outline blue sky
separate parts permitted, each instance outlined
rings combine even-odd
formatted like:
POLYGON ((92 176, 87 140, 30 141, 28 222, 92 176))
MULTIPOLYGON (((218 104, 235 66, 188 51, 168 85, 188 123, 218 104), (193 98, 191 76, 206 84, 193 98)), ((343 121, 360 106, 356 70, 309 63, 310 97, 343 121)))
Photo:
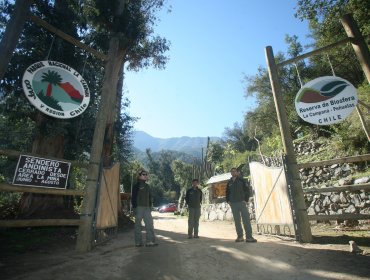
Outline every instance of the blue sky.
POLYGON ((169 40, 171 44, 168 54, 170 58, 165 70, 147 69, 136 72, 125 72, 125 89, 131 104, 128 110, 131 116, 140 118, 135 125, 135 129, 144 131, 155 137, 163 138, 187 136, 193 137, 222 136, 226 127, 233 127, 235 122, 242 123, 244 114, 256 105, 252 98, 246 99, 244 95, 245 84, 242 82, 244 75, 252 76, 256 74, 259 66, 266 67, 265 54, 265 46, 272 46, 274 53, 281 51, 285 53, 288 48, 284 40, 286 34, 291 36, 297 35, 302 44, 307 44, 308 22, 302 22, 294 17, 296 1, 279 0, 169 0, 167 4, 172 6, 172 13, 161 12, 159 16, 161 20, 155 28, 155 33, 169 40))

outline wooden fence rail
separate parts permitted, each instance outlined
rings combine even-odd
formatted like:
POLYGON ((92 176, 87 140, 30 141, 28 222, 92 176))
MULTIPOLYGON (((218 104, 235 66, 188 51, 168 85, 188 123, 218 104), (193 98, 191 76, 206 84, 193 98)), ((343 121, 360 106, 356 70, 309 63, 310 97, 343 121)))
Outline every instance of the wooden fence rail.
POLYGON ((338 220, 370 220, 370 214, 338 214, 334 215, 308 215, 308 219, 312 221, 324 221, 333 220, 331 221, 338 220))
POLYGON ((318 188, 316 187, 303 189, 303 192, 306 193, 320 193, 333 192, 352 191, 357 191, 361 190, 370 191, 370 183, 365 183, 367 184, 346 185, 341 186, 337 187, 332 187, 318 188))
POLYGON ((60 195, 83 196, 84 194, 84 190, 62 189, 47 188, 35 187, 23 186, 17 185, 13 185, 5 183, 0 183, 0 191, 20 192, 37 193, 41 194, 60 195))
POLYGON ((0 227, 10 228, 33 227, 57 226, 79 226, 80 224, 80 219, 27 219, 25 220, 0 220, 0 227))
POLYGON ((322 161, 316 162, 300 163, 298 164, 298 168, 302 169, 303 168, 307 168, 320 166, 324 166, 342 163, 348 163, 359 162, 370 161, 370 154, 363 154, 365 155, 360 155, 348 157, 341 158, 329 160, 322 161))

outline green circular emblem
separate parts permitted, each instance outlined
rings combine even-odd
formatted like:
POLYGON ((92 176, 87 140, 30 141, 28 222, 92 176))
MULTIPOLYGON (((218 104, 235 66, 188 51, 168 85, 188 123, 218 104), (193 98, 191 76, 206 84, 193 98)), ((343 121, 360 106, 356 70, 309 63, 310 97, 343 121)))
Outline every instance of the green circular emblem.
POLYGON ((29 66, 26 70, 23 76, 22 83, 23 89, 28 100, 40 111, 50 116, 57 118, 66 119, 76 117, 83 113, 88 106, 90 99, 90 93, 87 83, 79 73, 69 66, 59 62, 53 61, 40 61, 29 66))

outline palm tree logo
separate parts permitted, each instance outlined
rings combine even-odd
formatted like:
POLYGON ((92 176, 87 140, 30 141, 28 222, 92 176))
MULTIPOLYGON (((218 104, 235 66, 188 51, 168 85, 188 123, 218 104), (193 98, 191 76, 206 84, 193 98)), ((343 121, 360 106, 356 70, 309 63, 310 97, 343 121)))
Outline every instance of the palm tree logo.
POLYGON ((51 97, 52 93, 52 86, 55 85, 55 86, 60 84, 62 81, 62 79, 60 75, 55 71, 48 70, 47 72, 43 73, 41 82, 46 82, 48 83, 46 95, 47 97, 51 97))

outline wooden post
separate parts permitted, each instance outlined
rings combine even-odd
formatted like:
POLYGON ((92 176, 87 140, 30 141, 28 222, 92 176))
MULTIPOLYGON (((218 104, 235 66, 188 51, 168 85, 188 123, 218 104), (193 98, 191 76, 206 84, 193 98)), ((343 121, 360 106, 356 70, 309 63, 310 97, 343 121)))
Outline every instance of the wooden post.
POLYGON ((5 73, 8 65, 12 57, 12 55, 17 44, 29 11, 30 6, 33 2, 33 0, 16 0, 13 13, 7 25, 2 39, 0 43, 0 80, 2 80, 5 73))
POLYGON ((311 242, 312 240, 311 230, 309 222, 300 178, 292 139, 285 109, 282 97, 281 89, 274 57, 272 47, 268 46, 265 50, 266 58, 273 95, 280 128, 281 135, 285 153, 286 153, 287 167, 288 172, 291 179, 291 187, 294 204, 293 210, 294 208, 297 224, 297 228, 300 242, 311 242))
MULTIPOLYGON (((351 39, 351 43, 353 48, 362 68, 369 83, 370 83, 370 52, 368 47, 356 23, 351 14, 347 14, 342 17, 341 22, 346 32, 348 37, 351 39)), ((366 123, 362 115, 358 105, 356 107, 359 118, 366 135, 369 141, 370 141, 369 131, 367 127, 366 123)))
POLYGON ((124 52, 119 47, 119 38, 118 35, 111 38, 109 48, 108 57, 105 68, 105 72, 102 90, 102 95, 100 107, 97 116, 93 139, 92 145, 85 192, 85 196, 83 201, 81 217, 81 225, 79 228, 79 232, 76 246, 76 250, 80 252, 86 252, 91 250, 92 246, 93 230, 94 212, 96 205, 96 201, 98 181, 100 169, 99 168, 101 160, 104 141, 105 130, 108 116, 110 114, 110 110, 114 107, 114 102, 116 99, 118 77, 123 61, 124 52))
POLYGON ((367 137, 368 141, 370 141, 370 133, 366 123, 365 119, 362 114, 361 110, 360 109, 358 104, 356 107, 356 108, 359 118, 365 133, 367 137))
POLYGON ((341 18, 341 22, 346 32, 348 37, 351 39, 351 43, 357 57, 368 81, 370 84, 370 52, 368 47, 356 23, 353 18, 351 14, 346 14, 341 18))

